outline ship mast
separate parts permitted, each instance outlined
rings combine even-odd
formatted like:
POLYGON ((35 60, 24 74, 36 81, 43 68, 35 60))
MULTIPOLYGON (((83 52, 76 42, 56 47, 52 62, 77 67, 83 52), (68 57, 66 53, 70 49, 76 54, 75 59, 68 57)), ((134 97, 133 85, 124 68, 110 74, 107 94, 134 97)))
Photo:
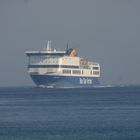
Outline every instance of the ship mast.
POLYGON ((45 51, 52 51, 52 41, 50 40, 47 41, 49 42, 45 41, 44 50, 45 51))

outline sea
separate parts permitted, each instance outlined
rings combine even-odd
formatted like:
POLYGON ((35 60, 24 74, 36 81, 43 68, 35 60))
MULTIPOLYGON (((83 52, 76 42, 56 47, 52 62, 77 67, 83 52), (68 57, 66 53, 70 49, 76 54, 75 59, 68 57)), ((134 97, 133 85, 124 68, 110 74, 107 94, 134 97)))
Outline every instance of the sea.
POLYGON ((52 88, 47 89, 43 88, 29 87, 1 87, 0 90, 0 140, 140 140, 140 86, 100 86, 102 87, 86 88, 62 88, 58 89, 52 88))

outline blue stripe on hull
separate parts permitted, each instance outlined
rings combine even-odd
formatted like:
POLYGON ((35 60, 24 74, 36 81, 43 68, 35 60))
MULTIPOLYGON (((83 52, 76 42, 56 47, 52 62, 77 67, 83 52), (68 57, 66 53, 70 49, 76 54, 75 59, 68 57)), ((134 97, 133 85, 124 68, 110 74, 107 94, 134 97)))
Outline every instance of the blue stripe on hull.
POLYGON ((84 77, 68 76, 57 76, 41 75, 30 75, 32 79, 35 83, 35 84, 39 86, 50 87, 48 86, 57 87, 92 87, 96 85, 99 85, 99 81, 97 77, 84 77))

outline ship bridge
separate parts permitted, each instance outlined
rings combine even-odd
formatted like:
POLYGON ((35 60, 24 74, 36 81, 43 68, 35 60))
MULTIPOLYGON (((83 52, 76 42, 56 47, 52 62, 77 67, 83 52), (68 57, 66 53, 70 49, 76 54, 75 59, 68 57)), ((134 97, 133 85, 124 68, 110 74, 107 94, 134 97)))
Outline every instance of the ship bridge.
POLYGON ((44 61, 45 60, 50 58, 53 59, 57 59, 65 55, 66 53, 66 51, 58 51, 55 49, 53 49, 51 43, 52 45, 51 41, 48 41, 47 47, 44 47, 44 49, 40 51, 27 51, 25 52, 28 57, 28 65, 36 64, 40 64, 39 63, 44 61))

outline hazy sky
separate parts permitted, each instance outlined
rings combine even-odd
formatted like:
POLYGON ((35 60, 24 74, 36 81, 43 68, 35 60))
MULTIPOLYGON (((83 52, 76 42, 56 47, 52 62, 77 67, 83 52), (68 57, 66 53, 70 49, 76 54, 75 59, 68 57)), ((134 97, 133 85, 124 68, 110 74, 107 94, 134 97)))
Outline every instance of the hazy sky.
POLYGON ((100 80, 102 84, 140 84, 140 13, 140 0, 0 0, 0 86, 15 86, 34 85, 27 73, 26 64, 26 56, 24 52, 27 50, 38 50, 42 49, 44 40, 53 40, 55 47, 63 49, 66 47, 67 41, 71 47, 76 47, 80 55, 100 63, 102 72, 100 80))

